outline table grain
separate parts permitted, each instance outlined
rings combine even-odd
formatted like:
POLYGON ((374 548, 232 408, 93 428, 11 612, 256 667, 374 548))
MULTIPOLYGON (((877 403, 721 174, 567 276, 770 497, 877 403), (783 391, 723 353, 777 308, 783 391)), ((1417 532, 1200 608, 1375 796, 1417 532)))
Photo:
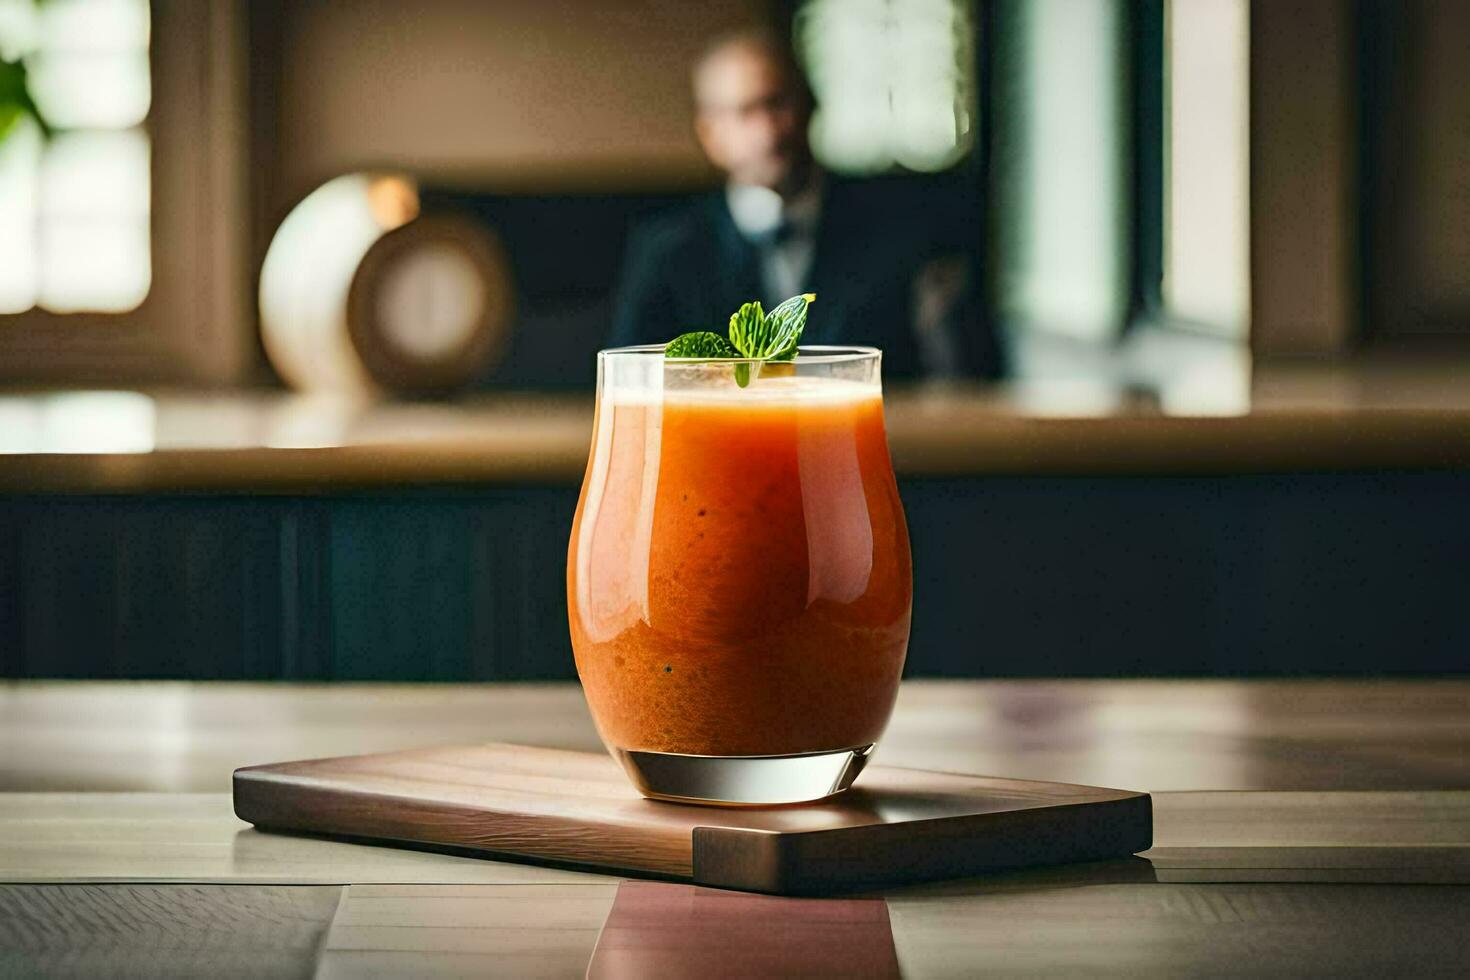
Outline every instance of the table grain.
MULTIPOLYGON (((1470 682, 1459 680, 1295 681, 934 681, 906 684, 880 757, 884 763, 1119 786, 1155 793, 1155 846, 1136 859, 1010 873, 884 892, 898 961, 904 977, 1003 975, 1304 975, 1465 974, 1470 962, 1460 937, 1470 904, 1470 682)), ((572 749, 596 749, 596 734, 573 685, 423 686, 21 682, 0 686, 0 976, 152 975, 581 977, 618 891, 618 877, 259 832, 234 818, 227 792, 229 772, 241 764, 451 742, 509 740, 572 749)))
MULTIPOLYGON (((1470 787, 1470 680, 1029 680, 904 682, 891 724, 875 756, 876 763, 1153 791, 1180 790, 1427 789, 1470 787)), ((482 741, 500 741, 585 751, 601 748, 577 684, 333 684, 12 681, 0 683, 0 791, 227 792, 233 768, 288 760, 482 741)))

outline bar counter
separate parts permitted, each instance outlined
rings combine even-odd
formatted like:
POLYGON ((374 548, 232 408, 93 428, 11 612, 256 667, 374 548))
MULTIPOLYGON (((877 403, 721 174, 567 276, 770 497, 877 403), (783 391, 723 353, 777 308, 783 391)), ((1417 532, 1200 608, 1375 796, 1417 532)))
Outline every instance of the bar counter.
MULTIPOLYGON (((1462 607, 1470 525, 1460 504, 1470 490, 1470 391, 1464 358, 1447 356, 1179 369, 1165 385, 1069 380, 887 388, 888 429, 913 549, 916 601, 908 667, 915 676, 1026 676, 1461 673, 1470 632, 1462 607)), ((0 676, 333 680, 524 680, 568 678, 564 550, 591 437, 591 392, 489 392, 450 401, 350 402, 266 392, 231 395, 163 392, 15 392, 0 396, 0 579, 15 586, 0 590, 0 676)))
MULTIPOLYGON (((1055 379, 984 386, 960 383, 917 386, 890 385, 885 400, 892 453, 900 477, 962 477, 1000 475, 1194 475, 1396 469, 1437 470, 1470 469, 1470 374, 1456 358, 1437 363, 1417 358, 1408 365, 1329 363, 1258 366, 1252 371, 1186 375, 1169 387, 1137 387, 1113 381, 1055 379)), ((446 402, 364 401, 273 393, 75 392, 13 392, 0 397, 0 493, 308 492, 325 489, 511 484, 574 484, 580 480, 590 440, 593 406, 589 393, 491 392, 446 402)))

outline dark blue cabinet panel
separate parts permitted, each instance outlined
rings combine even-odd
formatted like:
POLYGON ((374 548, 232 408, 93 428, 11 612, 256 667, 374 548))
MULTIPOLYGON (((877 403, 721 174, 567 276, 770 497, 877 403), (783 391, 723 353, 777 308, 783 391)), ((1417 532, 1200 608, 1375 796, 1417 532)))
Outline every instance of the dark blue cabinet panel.
MULTIPOLYGON (((903 481, 915 558, 916 596, 910 676, 1205 675, 1321 673, 1441 673, 1470 671, 1470 559, 1469 475, 1396 473, 1179 478, 988 478, 903 481)), ((413 490, 309 496, 0 497, 0 676, 447 680, 571 678, 574 674, 566 627, 563 564, 576 491, 568 486, 413 490)))

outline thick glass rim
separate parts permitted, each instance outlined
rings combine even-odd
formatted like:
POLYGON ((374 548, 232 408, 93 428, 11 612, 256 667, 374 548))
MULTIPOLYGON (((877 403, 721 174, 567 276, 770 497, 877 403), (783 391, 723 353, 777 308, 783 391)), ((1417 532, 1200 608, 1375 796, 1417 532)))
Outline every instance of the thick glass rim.
MULTIPOLYGON (((801 345, 798 349, 799 361, 786 363, 813 364, 831 364, 852 363, 880 357, 882 352, 879 348, 869 346, 801 345)), ((724 357, 700 358, 664 358, 665 344, 646 344, 599 350, 598 359, 645 357, 657 356, 673 364, 685 365, 704 364, 739 364, 768 363, 758 358, 724 357)))

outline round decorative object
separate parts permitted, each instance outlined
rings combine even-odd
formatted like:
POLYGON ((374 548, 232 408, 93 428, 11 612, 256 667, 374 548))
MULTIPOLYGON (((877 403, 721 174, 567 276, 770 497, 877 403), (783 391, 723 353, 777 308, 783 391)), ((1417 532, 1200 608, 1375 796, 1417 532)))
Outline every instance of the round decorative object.
POLYGON ((347 323, 356 350, 371 378, 382 387, 405 391, 437 391, 461 387, 492 368, 504 355, 510 336, 513 288, 504 251, 497 238, 479 223, 456 215, 427 215, 385 234, 372 245, 360 263, 347 294, 347 323))
POLYGON ((460 388, 493 369, 508 347, 514 307, 514 289, 505 250, 492 231, 468 217, 455 214, 420 214, 417 188, 411 179, 399 174, 351 174, 331 180, 303 200, 283 222, 269 249, 261 274, 260 301, 263 340, 269 359, 286 382, 302 391, 434 393, 460 388))

